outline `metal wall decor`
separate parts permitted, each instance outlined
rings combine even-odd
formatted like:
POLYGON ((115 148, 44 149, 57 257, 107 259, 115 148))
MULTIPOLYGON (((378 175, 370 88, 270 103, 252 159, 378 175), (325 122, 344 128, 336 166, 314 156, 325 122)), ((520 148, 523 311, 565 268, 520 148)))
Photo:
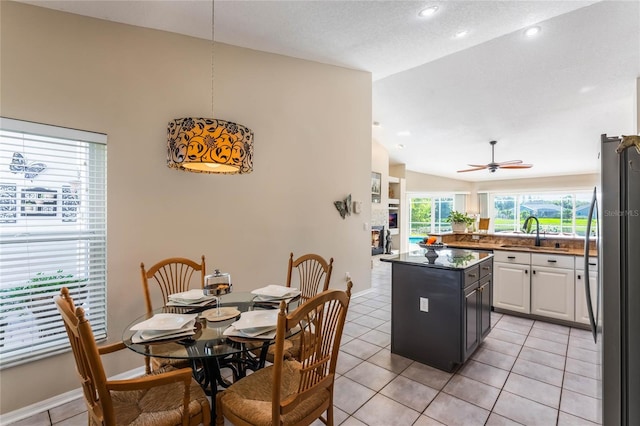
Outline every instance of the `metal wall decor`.
POLYGON ((333 201, 336 208, 339 212, 341 217, 345 219, 347 215, 351 215, 352 206, 351 195, 350 193, 344 200, 337 201, 333 201))

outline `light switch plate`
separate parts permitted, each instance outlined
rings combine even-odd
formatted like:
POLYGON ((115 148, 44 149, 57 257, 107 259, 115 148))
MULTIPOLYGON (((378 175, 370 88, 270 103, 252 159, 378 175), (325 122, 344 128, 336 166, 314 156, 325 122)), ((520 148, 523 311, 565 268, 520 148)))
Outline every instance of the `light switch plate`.
POLYGON ((428 312, 429 310, 429 299, 427 298, 420 297, 420 311, 424 312, 428 312))

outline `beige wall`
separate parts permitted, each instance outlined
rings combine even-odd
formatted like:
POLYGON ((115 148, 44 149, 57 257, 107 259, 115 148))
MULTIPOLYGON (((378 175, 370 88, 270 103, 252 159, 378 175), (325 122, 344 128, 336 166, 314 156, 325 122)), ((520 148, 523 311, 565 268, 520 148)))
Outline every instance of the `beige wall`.
MULTIPOLYGON (((210 273, 214 267, 231 274, 235 291, 244 291, 268 284, 284 283, 289 251, 299 254, 314 252, 335 259, 331 287, 344 288, 345 271, 352 275, 356 292, 370 287, 369 231, 362 226, 370 221, 371 203, 363 203, 363 213, 342 219, 332 203, 351 193, 354 199, 368 200, 370 195, 371 147, 371 74, 224 45, 215 45, 215 116, 246 125, 255 132, 254 172, 248 175, 224 176, 184 173, 166 168, 166 125, 173 118, 211 115, 211 45, 204 40, 97 20, 6 1, 1 1, 1 114, 7 117, 106 133, 108 137, 108 332, 110 341, 118 341, 125 326, 144 311, 139 272, 140 261, 150 264, 165 257, 182 256, 198 259, 204 253, 210 273)), ((0 371, 1 413, 5 413, 79 387, 70 353, 0 371)), ((143 362, 127 351, 108 358, 109 376, 141 366, 143 362)))
POLYGON ((458 180, 406 170, 406 188, 407 192, 462 192, 462 193, 471 191, 471 183, 466 181, 458 180))

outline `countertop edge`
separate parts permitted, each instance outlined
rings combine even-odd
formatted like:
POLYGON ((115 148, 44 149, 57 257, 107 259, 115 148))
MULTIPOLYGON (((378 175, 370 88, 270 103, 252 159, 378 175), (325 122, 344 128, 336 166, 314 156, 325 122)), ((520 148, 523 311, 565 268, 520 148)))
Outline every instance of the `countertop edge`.
MULTIPOLYGON (((494 244, 481 244, 461 242, 453 242, 451 243, 445 243, 448 247, 468 249, 492 251, 510 251, 545 254, 565 255, 578 256, 584 256, 584 251, 580 249, 557 250, 552 247, 543 247, 534 249, 525 246, 519 247, 502 247, 502 245, 494 244)), ((597 256, 597 252, 591 249, 588 256, 595 257, 597 256)))

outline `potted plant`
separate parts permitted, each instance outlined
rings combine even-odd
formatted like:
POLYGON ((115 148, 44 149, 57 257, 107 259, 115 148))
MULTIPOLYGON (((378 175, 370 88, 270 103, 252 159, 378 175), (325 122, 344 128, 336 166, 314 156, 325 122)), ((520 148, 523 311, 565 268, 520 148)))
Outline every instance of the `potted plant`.
POLYGON ((467 226, 473 224, 474 220, 473 218, 464 213, 452 210, 446 220, 452 224, 452 228, 453 232, 457 233, 461 233, 466 231, 467 226))

